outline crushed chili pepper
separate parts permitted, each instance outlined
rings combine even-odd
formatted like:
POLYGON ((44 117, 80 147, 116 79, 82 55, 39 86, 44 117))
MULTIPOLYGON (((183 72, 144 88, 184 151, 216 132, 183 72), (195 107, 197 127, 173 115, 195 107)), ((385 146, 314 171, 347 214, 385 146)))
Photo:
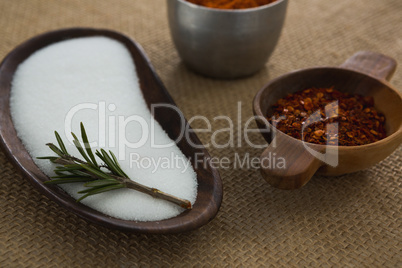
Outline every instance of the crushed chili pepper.
POLYGON ((382 139, 386 137, 385 122, 385 116, 379 112, 374 107, 374 99, 369 96, 364 96, 356 94, 343 93, 333 88, 310 88, 291 94, 279 100, 272 107, 273 113, 269 120, 277 129, 288 135, 306 142, 328 145, 352 146, 368 144, 382 139))
POLYGON ((189 2, 199 5, 212 8, 225 9, 241 9, 252 8, 260 6, 269 4, 276 1, 277 0, 186 0, 189 2))

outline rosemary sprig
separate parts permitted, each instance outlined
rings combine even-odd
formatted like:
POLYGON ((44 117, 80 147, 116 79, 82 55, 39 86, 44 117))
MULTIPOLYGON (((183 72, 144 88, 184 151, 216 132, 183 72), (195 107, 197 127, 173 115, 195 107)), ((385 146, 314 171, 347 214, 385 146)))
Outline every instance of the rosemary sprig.
POLYGON ((84 182, 84 186, 88 188, 79 192, 84 195, 77 200, 77 203, 89 196, 113 190, 124 188, 133 189, 152 196, 158 198, 174 203, 186 209, 192 209, 190 201, 173 196, 151 187, 146 186, 131 180, 121 168, 116 157, 111 151, 107 152, 103 149, 97 150, 94 154, 89 144, 84 126, 81 122, 81 135, 83 146, 76 135, 72 132, 74 144, 85 161, 70 155, 67 150, 59 134, 55 130, 55 134, 58 146, 51 143, 46 144, 57 156, 38 157, 38 159, 45 159, 57 164, 55 171, 56 176, 51 177, 51 180, 45 182, 45 184, 59 184, 79 182, 84 182), (104 163, 100 165, 96 161, 95 155, 104 163))

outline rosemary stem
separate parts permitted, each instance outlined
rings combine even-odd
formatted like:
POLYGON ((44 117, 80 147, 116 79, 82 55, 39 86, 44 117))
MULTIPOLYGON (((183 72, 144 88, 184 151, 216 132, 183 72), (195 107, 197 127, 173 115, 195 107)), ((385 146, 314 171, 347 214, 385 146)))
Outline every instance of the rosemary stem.
POLYGON ((190 201, 183 199, 177 197, 166 193, 155 188, 152 188, 128 179, 126 179, 125 182, 126 187, 143 193, 148 194, 156 198, 162 199, 171 202, 180 206, 183 208, 187 209, 191 209, 192 205, 190 201))

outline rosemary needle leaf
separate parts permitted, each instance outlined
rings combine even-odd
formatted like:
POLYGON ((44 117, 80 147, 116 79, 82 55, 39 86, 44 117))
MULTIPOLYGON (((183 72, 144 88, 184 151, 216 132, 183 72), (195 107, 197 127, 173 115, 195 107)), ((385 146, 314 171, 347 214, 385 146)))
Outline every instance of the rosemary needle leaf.
POLYGON ((94 180, 96 181, 91 181, 84 184, 85 187, 102 187, 114 184, 122 184, 117 180, 94 180))
POLYGON ((95 154, 104 162, 106 162, 102 154, 97 150, 96 150, 95 154))
POLYGON ((57 168, 53 171, 59 176, 71 176, 73 175, 83 177, 90 177, 89 174, 82 172, 79 170, 63 170, 63 167, 55 167, 57 168))
POLYGON ((121 184, 116 184, 118 185, 113 185, 105 187, 97 188, 90 192, 89 192, 80 198, 76 200, 79 202, 85 198, 89 196, 113 190, 124 188, 125 186, 121 184))
POLYGON ((68 179, 72 178, 73 179, 78 177, 81 178, 86 178, 87 183, 90 180, 94 180, 94 178, 87 176, 79 176, 72 174, 74 175, 62 174, 57 176, 53 176, 50 178, 55 179, 63 178, 68 179))
POLYGON ((59 158, 60 157, 48 156, 46 157, 37 157, 37 159, 41 159, 48 160, 52 161, 52 162, 59 158))
POLYGON ((55 174, 59 176, 68 175, 63 172, 58 170, 54 170, 55 174))
POLYGON ((120 184, 120 182, 114 179, 112 180, 97 180, 85 183, 84 186, 87 187, 95 187, 106 186, 114 184, 120 184))
POLYGON ((103 154, 102 154, 105 151, 101 149, 102 151, 102 153, 99 151, 97 149, 96 154, 105 164, 105 167, 111 171, 114 175, 121 176, 116 168, 116 167, 110 157, 106 156, 103 154))
MULTIPOLYGON (((114 185, 114 186, 119 185, 118 183, 116 184, 112 184, 101 186, 93 187, 83 190, 82 190, 77 193, 82 194, 92 193, 96 190, 97 191, 102 189, 103 188, 108 187, 114 185)), ((119 189, 118 187, 117 189, 119 189)))
POLYGON ((122 176, 119 171, 118 166, 117 168, 114 162, 110 157, 105 150, 101 149, 101 152, 106 165, 110 168, 112 172, 116 175, 122 176))
POLYGON ((83 149, 83 148, 77 137, 74 133, 71 133, 74 139, 73 138, 73 142, 77 149, 80 153, 85 159, 87 162, 93 165, 94 165, 83 149))
POLYGON ((90 166, 85 164, 81 164, 81 168, 82 167, 91 173, 103 179, 113 179, 113 178, 99 169, 96 169, 90 166))
POLYGON ((81 194, 86 194, 97 189, 103 188, 105 186, 97 186, 99 187, 94 187, 88 188, 84 190, 79 191, 78 193, 81 194))
POLYGON ((78 164, 76 165, 72 165, 58 166, 56 167, 58 171, 67 171, 80 170, 84 169, 79 165, 78 164))
POLYGON ((121 168, 120 164, 119 164, 117 159, 113 152, 109 150, 109 152, 112 157, 117 168, 120 172, 121 173, 120 175, 124 177, 128 178, 128 176, 121 168))
POLYGON ((86 149, 88 155, 91 159, 94 166, 98 166, 98 165, 95 158, 89 143, 84 126, 82 122, 81 122, 80 126, 81 130, 81 134, 85 149, 86 149))
POLYGON ((66 183, 83 182, 87 182, 88 180, 88 178, 86 177, 69 177, 71 178, 66 178, 54 179, 47 181, 43 182, 46 184, 62 184, 66 183))
POLYGON ((47 143, 46 145, 54 152, 61 157, 64 157, 65 155, 58 147, 51 143, 47 143))
POLYGON ((84 172, 80 170, 75 170, 73 171, 69 171, 70 173, 78 176, 87 176, 92 178, 89 174, 84 172))
POLYGON ((64 144, 64 143, 61 138, 57 131, 53 132, 55 133, 56 138, 61 150, 64 154, 68 155, 68 152, 64 144))

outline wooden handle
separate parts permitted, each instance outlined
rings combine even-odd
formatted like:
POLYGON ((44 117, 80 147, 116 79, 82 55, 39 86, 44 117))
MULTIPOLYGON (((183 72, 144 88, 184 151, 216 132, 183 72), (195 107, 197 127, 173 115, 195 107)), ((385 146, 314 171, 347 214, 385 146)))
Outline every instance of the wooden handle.
POLYGON ((307 151, 302 142, 289 137, 284 137, 284 134, 277 134, 274 140, 264 152, 262 153, 260 158, 261 162, 261 172, 265 180, 274 187, 282 189, 296 189, 300 188, 307 183, 318 169, 318 168, 324 164, 307 151))
POLYGON ((356 53, 342 64, 341 67, 348 69, 354 70, 374 77, 380 79, 389 81, 394 73, 396 69, 397 64, 395 60, 382 54, 374 52, 366 51, 360 51, 356 53))

